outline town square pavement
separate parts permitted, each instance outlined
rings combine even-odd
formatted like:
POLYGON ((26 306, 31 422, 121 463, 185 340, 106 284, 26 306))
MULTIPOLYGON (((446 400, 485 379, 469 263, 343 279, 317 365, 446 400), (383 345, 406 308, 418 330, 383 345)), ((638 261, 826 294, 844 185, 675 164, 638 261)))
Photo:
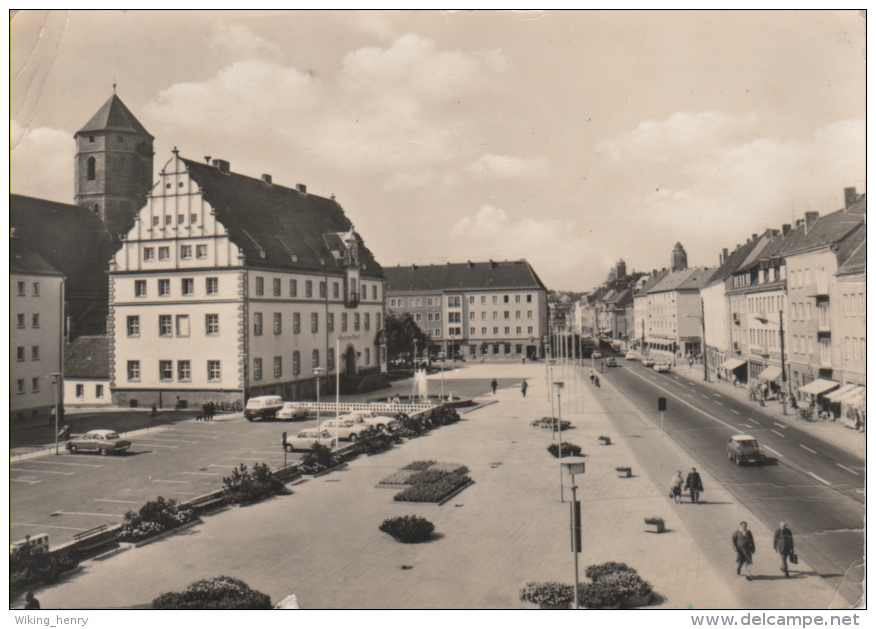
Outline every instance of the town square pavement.
MULTIPOLYGON (((81 572, 36 593, 44 609, 92 609, 142 607, 163 592, 181 589, 196 580, 223 575, 239 578, 278 601, 294 592, 303 609, 517 609, 534 607, 518 599, 519 590, 527 581, 573 581, 569 504, 560 498, 570 499, 570 483, 546 449, 553 439, 550 431, 529 425, 532 420, 552 414, 544 364, 473 364, 444 376, 451 391, 453 378, 525 378, 529 386, 525 399, 518 384, 476 399, 483 405, 462 415, 463 420, 397 446, 386 452, 353 460, 346 468, 290 486, 293 494, 207 516, 201 524, 154 543, 98 561, 85 562, 81 572), (393 502, 395 490, 376 487, 382 478, 418 459, 464 464, 475 483, 443 505, 393 502), (421 515, 435 524, 436 537, 424 544, 402 545, 377 529, 384 519, 399 515, 421 515)), ((662 439, 645 417, 636 438, 615 430, 602 398, 615 397, 609 385, 599 390, 570 377, 562 401, 562 416, 575 426, 562 439, 581 446, 587 458, 586 474, 575 476, 582 505, 583 547, 580 560, 582 582, 586 566, 612 560, 629 564, 655 587, 654 608, 687 609, 772 607, 769 601, 781 601, 784 608, 829 606, 832 598, 824 583, 801 563, 802 578, 747 581, 736 576, 730 537, 740 519, 747 519, 758 533, 760 572, 778 577, 778 561, 771 548, 769 525, 760 523, 705 474, 711 506, 674 505, 666 496, 668 476, 651 481, 639 459, 655 457, 686 470, 691 462, 669 439, 662 439), (659 535, 645 531, 644 517, 663 516, 668 532, 659 535), (631 465, 634 477, 619 479, 615 466, 631 465), (612 435, 612 446, 599 446, 600 435, 612 435), (628 443, 648 439, 647 452, 628 443)), ((431 376, 429 387, 438 386, 437 376, 431 376)))

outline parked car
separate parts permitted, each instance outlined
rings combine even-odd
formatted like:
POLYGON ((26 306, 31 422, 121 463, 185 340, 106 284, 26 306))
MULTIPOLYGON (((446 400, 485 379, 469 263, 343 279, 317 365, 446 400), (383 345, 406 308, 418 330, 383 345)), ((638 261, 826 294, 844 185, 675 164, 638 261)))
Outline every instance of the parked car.
POLYGON ((352 411, 351 413, 341 416, 340 419, 351 420, 356 423, 361 423, 379 430, 384 430, 395 431, 399 424, 394 417, 384 415, 377 411, 352 411))
POLYGON ((654 364, 653 369, 657 372, 665 373, 671 371, 671 365, 667 362, 660 361, 654 364))
POLYGON ((281 397, 276 395, 254 397, 249 399, 244 410, 244 414, 247 420, 252 421, 255 419, 272 419, 276 417, 278 411, 283 407, 284 403, 281 397))
POLYGON ((595 359, 602 358, 603 356, 602 352, 598 350, 596 350, 592 352, 591 357, 595 359))
POLYGON ((371 427, 363 422, 355 422, 351 419, 342 419, 331 419, 324 422, 319 426, 319 431, 326 431, 341 440, 347 440, 354 442, 358 440, 364 432, 365 432, 371 427))
POLYGON ((293 402, 286 402, 276 414, 277 419, 291 420, 295 421, 299 420, 303 420, 307 418, 309 413, 308 409, 293 402))
POLYGON ((627 360, 638 360, 638 356, 635 352, 631 351, 630 351, 626 353, 625 358, 627 360))
POLYGON ((285 448, 288 453, 297 450, 310 450, 315 443, 327 446, 332 449, 337 449, 338 442, 327 430, 308 429, 300 431, 297 435, 287 439, 285 448))
POLYGON ((616 367, 619 365, 614 357, 608 357, 605 361, 605 366, 608 367, 616 367))
POLYGON ((642 365, 646 367, 653 367, 656 363, 655 359, 647 357, 643 357, 642 360, 642 365))
POLYGON ((130 448, 131 442, 125 439, 122 439, 118 433, 112 430, 104 429, 100 429, 90 431, 79 437, 69 440, 66 444, 67 450, 72 454, 79 452, 98 452, 100 455, 105 456, 111 453, 118 453, 126 451, 130 448))
POLYGON ((727 453, 728 459, 739 465, 743 462, 763 462, 765 459, 765 454, 755 438, 749 435, 734 435, 730 440, 727 446, 727 453))

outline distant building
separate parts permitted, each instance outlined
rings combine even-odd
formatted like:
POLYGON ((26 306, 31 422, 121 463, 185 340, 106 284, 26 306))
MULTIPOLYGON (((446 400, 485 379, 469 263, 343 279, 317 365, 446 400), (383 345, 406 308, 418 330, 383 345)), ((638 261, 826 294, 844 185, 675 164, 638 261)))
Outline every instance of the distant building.
POLYGON ((699 292, 701 287, 710 279, 713 269, 699 267, 667 274, 651 288, 647 292, 649 300, 647 314, 648 322, 645 341, 649 353, 673 362, 680 356, 699 356, 702 350, 702 304, 699 292))
POLYGON ((529 263, 524 260, 519 261, 450 263, 443 265, 385 267, 388 310, 395 312, 409 312, 421 315, 420 327, 431 334, 435 351, 460 352, 471 358, 484 357, 499 358, 544 357, 544 341, 548 328, 547 290, 529 263), (426 320, 431 313, 433 321, 426 320))
POLYGON ((677 242, 673 249, 671 257, 671 265, 670 270, 673 272, 679 272, 688 269, 687 254, 680 242, 677 242))
POLYGON ((837 370, 843 385, 832 398, 833 403, 840 405, 841 418, 848 426, 864 430, 866 420, 866 224, 861 225, 860 235, 863 239, 846 258, 846 251, 841 255, 846 259, 836 272, 838 300, 836 306, 839 311, 835 319, 837 326, 836 338, 840 340, 841 346, 838 355, 837 370))
POLYGON ((80 336, 65 345, 64 372, 64 407, 89 406, 109 406, 112 402, 110 387, 110 367, 111 363, 110 340, 107 335, 97 335, 93 336, 80 336))

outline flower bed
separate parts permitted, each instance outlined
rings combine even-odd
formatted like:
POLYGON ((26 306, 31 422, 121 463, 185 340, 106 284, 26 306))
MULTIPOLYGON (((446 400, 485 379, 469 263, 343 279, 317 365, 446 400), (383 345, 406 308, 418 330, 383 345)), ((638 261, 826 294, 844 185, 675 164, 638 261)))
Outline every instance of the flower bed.
POLYGON ((636 570, 622 563, 609 562, 604 564, 591 566, 586 569, 586 576, 592 580, 591 584, 580 584, 579 589, 579 598, 582 604, 591 609, 610 608, 625 606, 635 606, 647 604, 652 594, 652 585, 641 578, 636 570))
POLYGON ((435 461, 428 460, 430 461, 416 461, 409 464, 400 469, 405 470, 413 470, 417 471, 426 469, 430 467, 436 463, 435 461))
POLYGON ((9 584, 11 592, 20 592, 30 588, 56 582, 66 573, 76 568, 79 563, 74 553, 69 551, 47 552, 28 545, 15 548, 10 554, 9 569, 9 584))
POLYGON ((425 470, 417 473, 411 480, 414 484, 393 497, 395 501, 406 502, 439 502, 458 489, 470 483, 471 479, 463 474, 450 473, 438 471, 425 470))
POLYGON ((410 478, 419 472, 417 471, 403 468, 380 481, 380 484, 387 485, 406 485, 410 484, 410 478))
POLYGON ((567 609, 574 598, 574 591, 572 585, 564 584, 557 582, 550 581, 548 582, 528 582, 519 592, 519 598, 524 601, 533 603, 538 605, 542 608, 548 609, 552 608, 561 609, 567 609))
POLYGON ((550 444, 547 449, 551 455, 557 458, 561 457, 576 456, 580 456, 581 452, 581 447, 575 444, 564 442, 559 446, 555 443, 550 444), (561 455, 557 453, 561 451, 561 455))
POLYGON ((194 510, 180 507, 175 500, 166 500, 159 496, 156 500, 150 501, 143 505, 138 512, 128 511, 125 515, 125 520, 120 530, 118 540, 128 542, 137 542, 168 530, 178 527, 195 519, 194 510))
POLYGON ((460 474, 464 474, 469 471, 467 467, 463 465, 454 463, 436 463, 429 467, 429 471, 435 471, 460 474))
POLYGON ((428 540, 435 528, 433 524, 424 518, 417 516, 401 516, 393 518, 387 519, 380 525, 379 530, 387 533, 393 537, 397 541, 404 543, 419 543, 428 540))
MULTIPOLYGON (((555 433, 556 431, 557 418, 544 417, 540 419, 534 420, 531 423, 532 426, 540 427, 546 429, 552 429, 555 433)), ((560 429, 563 431, 568 430, 572 427, 570 421, 566 420, 560 420, 560 429)))

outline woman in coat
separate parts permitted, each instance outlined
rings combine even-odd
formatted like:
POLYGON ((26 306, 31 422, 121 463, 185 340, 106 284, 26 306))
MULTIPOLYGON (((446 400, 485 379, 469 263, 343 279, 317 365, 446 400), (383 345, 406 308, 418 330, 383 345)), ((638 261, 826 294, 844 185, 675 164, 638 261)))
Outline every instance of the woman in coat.
POLYGON ((676 503, 680 503, 684 484, 684 479, 680 470, 678 470, 676 474, 671 481, 671 486, 670 493, 676 503))
POLYGON ((752 580, 751 569, 753 562, 753 555, 755 551, 755 545, 752 533, 747 528, 747 522, 744 521, 740 523, 740 529, 734 532, 732 539, 732 545, 737 554, 737 574, 741 574, 742 567, 745 566, 747 580, 752 580))

